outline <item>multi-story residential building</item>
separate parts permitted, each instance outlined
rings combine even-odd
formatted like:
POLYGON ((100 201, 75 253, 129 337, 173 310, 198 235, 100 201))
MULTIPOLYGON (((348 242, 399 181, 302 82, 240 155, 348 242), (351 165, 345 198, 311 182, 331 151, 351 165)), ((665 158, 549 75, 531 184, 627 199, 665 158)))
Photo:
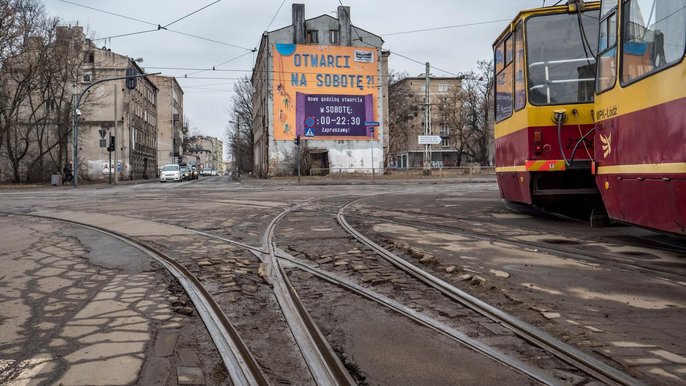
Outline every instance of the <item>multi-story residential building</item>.
POLYGON ((418 143, 418 135, 425 135, 440 136, 442 141, 438 144, 428 145, 430 148, 432 167, 455 166, 460 164, 459 140, 459 119, 455 119, 459 106, 458 93, 462 86, 462 77, 429 77, 428 103, 426 103, 426 78, 423 74, 416 77, 408 77, 402 80, 414 95, 418 104, 415 109, 414 117, 406 126, 406 130, 393 135, 403 135, 401 139, 392 142, 398 145, 391 151, 391 159, 395 166, 402 168, 411 167, 422 167, 424 163, 425 145, 418 143), (429 120, 427 133, 425 108, 429 109, 429 120))
POLYGON ((223 142, 217 138, 206 136, 192 136, 184 140, 184 149, 181 163, 192 164, 201 169, 207 168, 221 170, 223 163, 223 142))
POLYGON ((278 174, 290 174, 294 172, 292 161, 298 152, 295 143, 298 139, 302 148, 306 148, 311 168, 325 173, 330 170, 353 172, 358 171, 372 172, 373 168, 380 168, 383 163, 387 109, 387 60, 389 53, 382 50, 383 39, 351 24, 350 7, 338 6, 337 18, 325 15, 305 20, 305 4, 292 4, 292 25, 263 34, 251 80, 254 89, 253 112, 254 174, 264 178, 278 174))
POLYGON ((182 154, 183 98, 184 93, 177 80, 173 77, 155 75, 150 77, 154 84, 158 87, 157 108, 158 137, 157 142, 158 147, 157 152, 158 165, 162 165, 172 163, 178 163, 182 154))
MULTIPOLYGON (((155 178, 157 174, 157 87, 148 77, 139 77, 134 89, 127 89, 125 79, 106 81, 91 88, 81 101, 80 109, 82 113, 79 124, 79 171, 81 176, 92 179, 107 178, 111 170, 117 169, 119 179, 155 178), (112 155, 113 163, 109 165, 109 154, 101 139, 108 139, 110 135, 115 137, 115 150, 112 155)), ((84 39, 84 62, 77 86, 77 90, 83 90, 94 82, 114 78, 123 78, 130 67, 140 74, 145 73, 133 59, 104 48, 98 48, 90 40, 84 39)))

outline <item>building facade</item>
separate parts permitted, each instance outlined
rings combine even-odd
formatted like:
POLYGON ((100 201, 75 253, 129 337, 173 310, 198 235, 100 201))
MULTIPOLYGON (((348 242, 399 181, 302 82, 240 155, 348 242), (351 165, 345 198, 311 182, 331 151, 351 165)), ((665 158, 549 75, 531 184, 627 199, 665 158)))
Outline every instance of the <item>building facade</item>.
MULTIPOLYGON (((82 114, 79 120, 79 176, 89 179, 104 179, 109 177, 110 173, 116 173, 118 179, 156 178, 158 163, 157 140, 158 136, 157 121, 157 87, 148 77, 138 77, 134 89, 127 89, 125 79, 107 81, 93 86, 81 101, 80 108, 82 114), (112 163, 109 162, 109 153, 106 146, 111 136, 114 137, 115 149, 112 153, 112 163)), ((84 49, 84 61, 76 90, 84 90, 95 82, 107 79, 125 77, 127 68, 132 67, 139 75, 145 72, 134 60, 126 56, 115 53, 103 47, 98 49, 90 40, 85 40, 84 49)))
POLYGON ((211 169, 222 170, 223 166, 223 142, 217 138, 206 136, 192 136, 184 139, 184 149, 181 163, 194 165, 200 169, 211 169))
POLYGON ((402 168, 424 167, 425 147, 429 146, 430 156, 432 167, 451 167, 460 165, 465 160, 460 158, 459 144, 460 138, 459 133, 461 129, 459 120, 456 116, 459 108, 459 93, 462 86, 462 77, 441 77, 429 76, 428 95, 426 91, 427 79, 423 74, 416 77, 408 77, 400 81, 413 93, 418 104, 415 108, 416 112, 413 119, 407 124, 407 130, 397 134, 405 137, 393 142, 398 144, 397 148, 391 150, 391 166, 402 168), (428 145, 420 144, 418 139, 420 135, 441 136, 441 143, 428 145), (426 110, 428 108, 428 128, 425 124, 427 117, 426 110), (429 100, 424 99, 428 96, 429 100))
POLYGON ((175 78, 166 76, 154 75, 149 77, 158 88, 157 109, 158 139, 157 137, 157 157, 159 166, 166 164, 179 163, 182 153, 183 101, 184 92, 175 78))
POLYGON ((253 113, 254 173, 264 178, 276 175, 294 173, 294 161, 299 153, 296 141, 306 150, 312 170, 325 173, 332 170, 346 172, 370 172, 383 166, 387 104, 387 63, 388 53, 382 50, 383 40, 378 36, 352 25, 350 21, 350 7, 338 6, 337 18, 325 15, 305 20, 305 4, 292 4, 292 25, 263 34, 251 81, 254 88, 253 113))

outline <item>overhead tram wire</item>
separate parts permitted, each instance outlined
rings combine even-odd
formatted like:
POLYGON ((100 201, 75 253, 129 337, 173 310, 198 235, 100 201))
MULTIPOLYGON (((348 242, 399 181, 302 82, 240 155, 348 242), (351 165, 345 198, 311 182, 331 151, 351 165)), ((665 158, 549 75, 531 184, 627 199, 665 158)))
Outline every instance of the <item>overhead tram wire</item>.
POLYGON ((66 0, 58 0, 58 1, 69 4, 85 8, 104 13, 115 16, 124 18, 130 20, 139 22, 155 26, 158 26, 158 24, 135 18, 100 9, 85 5, 66 0))
MULTIPOLYGON (((139 22, 157 27, 155 30, 149 30, 126 34, 116 35, 93 39, 94 41, 105 40, 118 37, 122 37, 145 33, 158 31, 159 30, 163 30, 185 36, 203 40, 248 51, 252 51, 253 49, 240 46, 204 37, 190 34, 179 31, 169 29, 158 23, 154 23, 120 14, 89 6, 66 0, 58 0, 58 1, 77 6, 93 10, 99 12, 123 18, 130 20, 139 22)), ((213 3, 203 8, 205 8, 215 3, 213 3)), ((190 14, 184 17, 184 18, 190 16, 190 14)), ((171 25, 175 21, 167 25, 171 25)), ((200 10, 196 11, 196 13, 200 10)))
POLYGON ((469 27, 481 25, 491 24, 495 23, 508 22, 511 20, 509 19, 500 19, 498 20, 492 20, 481 22, 463 24, 448 26, 439 27, 422 29, 405 31, 400 32, 388 33, 380 34, 380 36, 389 36, 414 33, 422 32, 426 32, 438 30, 451 29, 465 27, 469 27))
MULTIPOLYGON (((357 40, 358 40, 362 43, 378 49, 381 48, 374 45, 370 43, 365 42, 359 34, 354 26, 351 27, 357 36, 357 40)), ((393 51, 388 50, 393 54, 422 65, 425 65, 425 61, 424 63, 393 51)), ((433 69, 449 74, 456 77, 461 76, 452 72, 435 67, 432 66, 433 69)), ((341 0, 338 0, 338 2, 345 11, 347 16, 350 20, 350 15, 347 10, 343 4, 341 0)))
MULTIPOLYGON (((196 74, 208 71, 217 71, 216 67, 218 67, 231 62, 235 60, 239 59, 254 52, 255 51, 250 51, 252 52, 247 52, 238 56, 235 57, 216 65, 211 68, 198 70, 198 71, 188 74, 189 75, 196 75, 196 74)), ((224 71, 221 69, 219 69, 219 71, 224 71)))
POLYGON ((217 0, 196 10, 188 14, 169 23, 162 27, 163 28, 165 29, 173 24, 174 24, 197 13, 213 5, 222 1, 223 0, 217 0))
POLYGON ((266 31, 268 31, 274 21, 278 15, 284 4, 286 0, 283 0, 281 4, 272 18, 265 30, 266 31))

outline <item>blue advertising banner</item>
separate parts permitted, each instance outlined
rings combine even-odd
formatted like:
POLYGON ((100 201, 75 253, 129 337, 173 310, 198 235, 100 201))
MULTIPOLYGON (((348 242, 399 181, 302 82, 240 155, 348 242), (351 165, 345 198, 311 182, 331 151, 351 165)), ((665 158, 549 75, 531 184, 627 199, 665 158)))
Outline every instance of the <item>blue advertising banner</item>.
POLYGON ((337 136, 355 137, 364 136, 374 136, 367 129, 366 122, 373 120, 373 94, 361 95, 308 94, 296 93, 296 134, 303 135, 313 132, 315 137, 322 136, 326 137, 337 136))

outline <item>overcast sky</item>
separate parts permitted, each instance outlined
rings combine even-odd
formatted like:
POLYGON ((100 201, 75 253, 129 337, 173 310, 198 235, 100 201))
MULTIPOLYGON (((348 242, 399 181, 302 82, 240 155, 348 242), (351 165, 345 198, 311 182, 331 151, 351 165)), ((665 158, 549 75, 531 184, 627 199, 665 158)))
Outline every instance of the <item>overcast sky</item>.
MULTIPOLYGON (((61 18, 66 24, 85 26, 88 35, 96 39, 110 37, 96 42, 99 47, 106 46, 116 53, 145 60, 141 65, 148 72, 157 72, 176 77, 184 91, 184 113, 201 134, 222 138, 229 118, 227 113, 235 81, 251 72, 256 56, 250 51, 259 45, 260 37, 265 30, 275 30, 291 24, 291 3, 280 0, 195 0, 42 0, 48 15, 61 18), (168 30, 157 30, 157 25, 167 26, 168 30), (198 10, 198 12, 181 20, 177 20, 198 10), (200 72, 213 67, 217 70, 200 72), (112 36, 139 33, 127 36, 112 36)), ((341 4, 349 6, 352 24, 384 38, 384 49, 390 50, 389 69, 415 76, 424 72, 424 62, 431 62, 433 75, 450 76, 474 69, 478 60, 491 58, 491 43, 520 9, 540 7, 544 0, 349 0, 341 4), (426 29, 436 29, 431 31, 411 32, 426 29)), ((306 20, 326 13, 336 18, 336 9, 341 3, 337 0, 304 0, 306 20)), ((548 6, 557 0, 546 0, 548 6)))

